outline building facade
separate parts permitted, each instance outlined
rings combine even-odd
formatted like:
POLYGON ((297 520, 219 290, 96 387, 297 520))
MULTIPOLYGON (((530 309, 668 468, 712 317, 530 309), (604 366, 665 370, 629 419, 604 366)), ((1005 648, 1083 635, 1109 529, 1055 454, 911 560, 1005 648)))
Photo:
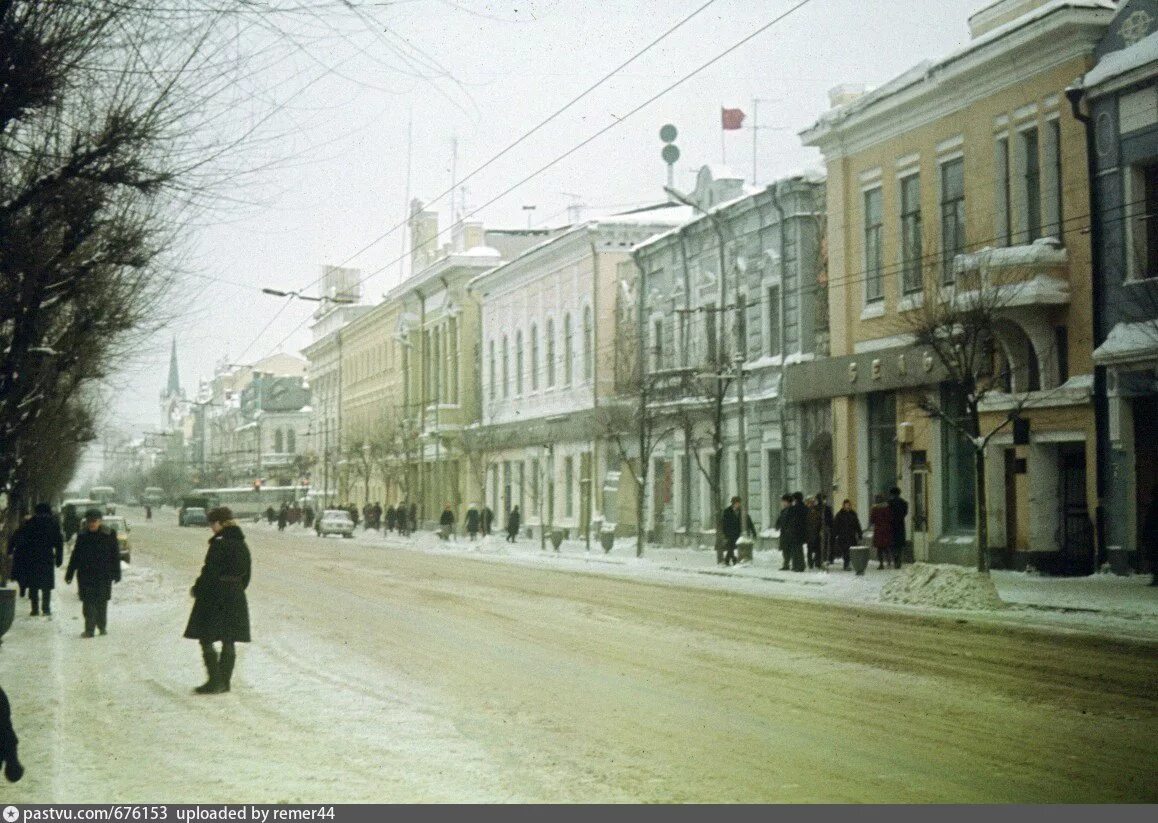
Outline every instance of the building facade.
POLYGON ((688 196, 698 215, 675 230, 661 233, 636 247, 634 258, 637 299, 642 299, 643 380, 655 438, 650 457, 645 525, 652 541, 712 545, 719 511, 732 495, 741 496, 760 532, 759 546, 771 546, 780 495, 792 488, 826 489, 833 469, 831 440, 826 441, 828 406, 823 402, 791 409, 779 403, 781 371, 785 363, 810 361, 827 353, 828 329, 823 282, 825 217, 823 176, 798 175, 756 190, 725 169, 707 166, 699 171, 695 190, 688 196), (739 362, 743 369, 744 443, 740 436, 739 362))
POLYGON ((1092 0, 1055 3, 1036 0, 1000 0, 970 17, 970 42, 941 60, 923 63, 868 94, 834 94, 834 107, 802 136, 824 154, 828 172, 830 359, 787 371, 786 392, 791 401, 831 400, 836 459, 835 498, 847 496, 865 516, 874 496, 896 485, 911 502, 909 529, 917 559, 971 564, 976 559, 976 474, 972 443, 959 434, 964 405, 960 384, 950 384, 934 351, 913 348, 918 326, 943 308, 980 300, 992 309, 985 339, 986 374, 1001 387, 983 397, 980 434, 993 434, 985 450, 986 524, 997 561, 1068 571, 1088 570, 1094 560, 1093 516, 1096 506, 1090 242, 1073 216, 1086 214, 1088 183, 1084 128, 1070 113, 1064 90, 1089 68, 1095 48, 1113 14, 1113 4, 1092 0))
POLYGON ((1158 226, 1154 219, 1158 206, 1158 0, 1130 0, 1122 4, 1096 50, 1097 63, 1082 81, 1083 100, 1074 101, 1088 119, 1096 183, 1090 203, 1091 235, 1097 244, 1094 307, 1099 423, 1099 464, 1105 545, 1138 552, 1141 522, 1154 502, 1158 461, 1158 226))
POLYGON ((633 440, 628 421, 608 409, 608 402, 615 403, 614 366, 620 331, 617 321, 618 270, 636 243, 671 226, 686 209, 665 207, 576 225, 475 278, 469 292, 481 303, 481 420, 465 432, 472 457, 471 468, 486 503, 503 523, 513 507, 518 506, 524 527, 537 536, 550 529, 591 538, 593 521, 621 524, 630 516, 634 498, 619 485, 608 510, 599 499, 610 471, 617 471, 621 464, 620 449, 633 440))

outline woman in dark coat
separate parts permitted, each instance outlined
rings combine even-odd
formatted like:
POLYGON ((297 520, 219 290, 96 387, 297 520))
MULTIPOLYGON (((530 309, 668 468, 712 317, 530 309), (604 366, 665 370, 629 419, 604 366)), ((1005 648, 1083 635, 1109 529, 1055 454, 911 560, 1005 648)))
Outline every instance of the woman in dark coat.
POLYGON ((870 520, 873 530, 873 544, 878 554, 878 568, 883 568, 887 557, 891 558, 893 547, 893 513, 882 494, 877 494, 875 498, 875 503, 870 512, 870 520))
POLYGON ((480 525, 480 514, 478 510, 475 506, 471 505, 466 514, 465 519, 465 527, 471 541, 476 540, 480 525))
POLYGON ((38 503, 33 516, 20 526, 11 538, 9 551, 12 555, 12 575, 22 590, 27 589, 31 605, 31 616, 38 616, 42 611, 45 616, 51 615, 51 595, 55 581, 54 563, 58 569, 63 563, 63 537, 59 524, 46 503, 38 503))
POLYGON ((846 498, 833 520, 833 537, 835 552, 842 558, 844 570, 848 570, 850 565, 850 550, 852 546, 859 545, 863 535, 862 527, 856 512, 852 507, 851 501, 846 498))
POLYGON ((223 506, 212 509, 206 514, 213 532, 200 576, 192 587, 191 593, 195 600, 184 637, 199 640, 208 676, 207 682, 194 690, 201 695, 228 692, 236 659, 235 642, 250 642, 250 626, 246 591, 251 575, 251 557, 242 532, 234 520, 231 509, 223 506), (222 642, 220 657, 213 644, 217 642, 222 642))
POLYGON ((517 505, 511 509, 508 515, 507 522, 507 542, 515 542, 521 525, 521 516, 517 505))
POLYGON ((102 635, 107 634, 107 605, 111 596, 112 584, 121 580, 120 556, 117 536, 115 532, 102 528, 102 513, 98 508, 86 511, 84 528, 77 536, 66 572, 65 582, 70 584, 75 574, 78 582, 78 590, 82 605, 85 627, 82 637, 89 638, 94 637, 94 627, 102 635))

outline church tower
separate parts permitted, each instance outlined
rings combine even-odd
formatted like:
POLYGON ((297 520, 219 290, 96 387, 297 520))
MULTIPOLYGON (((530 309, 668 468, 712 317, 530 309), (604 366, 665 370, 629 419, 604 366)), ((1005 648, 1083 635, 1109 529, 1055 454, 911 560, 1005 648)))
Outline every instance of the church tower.
POLYGON ((185 399, 185 395, 180 385, 177 356, 177 345, 175 336, 172 341, 167 383, 166 388, 161 392, 160 399, 162 425, 165 430, 171 430, 180 424, 185 399))

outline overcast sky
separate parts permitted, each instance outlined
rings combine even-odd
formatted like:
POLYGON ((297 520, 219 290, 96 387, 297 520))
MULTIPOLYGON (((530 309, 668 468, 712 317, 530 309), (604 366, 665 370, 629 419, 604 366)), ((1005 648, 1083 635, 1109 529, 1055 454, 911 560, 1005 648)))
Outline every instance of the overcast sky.
MULTIPOLYGON (((460 179, 703 4, 705 0, 401 0, 373 5, 376 23, 356 32, 347 21, 341 37, 318 38, 318 21, 301 24, 304 47, 248 79, 276 111, 265 131, 279 136, 242 156, 267 167, 200 220, 192 239, 191 272, 175 305, 182 318, 112 380, 116 425, 139 432, 160 425, 157 398, 166 376, 170 335, 177 336, 182 383, 190 394, 220 359, 251 361, 278 350, 296 351, 309 342, 306 319, 314 304, 262 296, 260 287, 312 289, 323 263, 346 263, 366 273, 365 294, 375 300, 398 279, 403 234, 394 228, 403 218, 406 200, 408 123, 414 118, 410 195, 428 202, 450 188, 454 138, 460 179), (416 60, 432 68, 415 72, 416 60)), ((729 132, 722 147, 719 107, 741 107, 752 124, 754 98, 759 98, 759 126, 758 155, 759 183, 819 162, 813 150, 801 147, 797 133, 827 107, 827 89, 842 82, 880 84, 917 62, 946 52, 968 40, 966 18, 987 0, 814 0, 629 118, 629 111, 791 8, 800 0, 718 0, 545 128, 466 183, 465 206, 494 228, 527 226, 526 204, 536 225, 565 223, 572 193, 596 213, 659 199, 665 174, 657 131, 668 121, 679 127, 677 185, 689 188, 698 166, 723 160, 750 180, 752 173, 752 132, 729 132), (614 128, 489 206, 489 200, 613 122, 614 128)), ((450 197, 435 203, 446 226, 450 197)))

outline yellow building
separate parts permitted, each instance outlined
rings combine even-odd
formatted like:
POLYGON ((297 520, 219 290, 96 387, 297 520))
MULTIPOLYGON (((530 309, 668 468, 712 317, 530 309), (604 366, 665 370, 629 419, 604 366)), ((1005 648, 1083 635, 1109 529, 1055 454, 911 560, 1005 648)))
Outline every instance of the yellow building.
POLYGON ((993 309, 984 366, 998 388, 984 395, 981 436, 1005 424, 989 441, 985 454, 989 540, 997 560, 1068 570, 1092 560, 1095 498, 1095 439, 1092 407, 1091 312, 1087 161, 1083 126, 1072 116, 1064 90, 1091 65, 1093 50, 1113 14, 1112 5, 1098 0, 999 0, 969 18, 971 41, 945 58, 921 64, 870 93, 848 86, 833 91, 833 108, 804 133, 805 144, 820 148, 827 165, 829 288, 832 358, 788 370, 785 392, 789 403, 832 397, 835 450, 834 499, 850 498, 865 520, 874 496, 898 485, 910 503, 908 530, 917 560, 972 563, 977 553, 973 446, 939 415, 959 415, 962 401, 933 353, 914 346, 917 318, 930 317, 934 306, 953 306, 977 297, 993 309))
POLYGON ((396 301, 384 301, 350 322, 341 331, 342 344, 340 365, 342 420, 339 466, 341 500, 358 503, 377 502, 385 507, 398 502, 407 496, 403 466, 405 457, 402 394, 403 377, 402 366, 403 348, 396 333, 402 305, 396 301))

